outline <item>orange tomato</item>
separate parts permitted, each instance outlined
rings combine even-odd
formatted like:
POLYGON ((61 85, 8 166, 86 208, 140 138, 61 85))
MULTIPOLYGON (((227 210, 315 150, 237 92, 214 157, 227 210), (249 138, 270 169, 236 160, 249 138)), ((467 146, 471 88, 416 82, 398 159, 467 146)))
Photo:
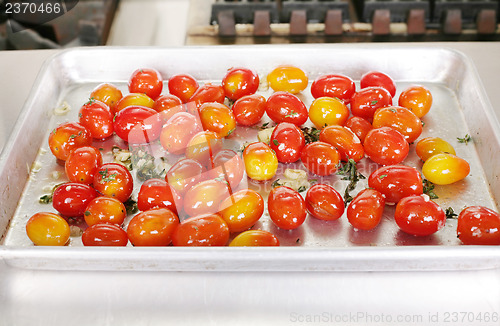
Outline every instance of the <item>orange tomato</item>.
POLYGON ((318 129, 331 125, 344 125, 348 118, 350 113, 348 108, 342 101, 337 98, 329 97, 321 97, 314 100, 311 105, 309 109, 309 118, 318 129))
POLYGON ((26 225, 26 232, 31 241, 38 246, 63 246, 68 242, 70 234, 70 229, 67 221, 57 214, 46 212, 39 212, 30 217, 26 225))
POLYGON ((413 142, 422 134, 422 121, 411 111, 402 107, 392 106, 379 109, 375 112, 373 119, 373 128, 390 127, 400 132, 409 143, 413 142))
POLYGON ((307 87, 308 83, 308 78, 304 71, 297 67, 290 65, 282 65, 274 69, 268 74, 267 79, 270 87, 275 91, 283 91, 291 93, 296 94, 302 91, 307 87))
POLYGON ((409 87, 402 92, 399 97, 398 104, 403 107, 407 108, 413 112, 418 118, 422 118, 424 116, 430 111, 432 104, 433 100, 431 92, 427 88, 418 85, 409 87))
POLYGON ((229 246, 238 246, 242 247, 259 246, 279 246, 280 244, 278 239, 275 235, 270 232, 262 230, 248 230, 243 232, 238 235, 230 242, 229 246))
POLYGON ((219 214, 226 222, 231 232, 238 232, 246 230, 253 226, 260 218, 264 211, 264 201, 261 195, 253 190, 249 189, 243 189, 234 193, 223 201, 222 202, 219 208, 219 214))
POLYGON ((196 216, 186 219, 176 228, 172 238, 172 242, 174 246, 223 246, 228 243, 230 234, 229 229, 225 221, 218 214, 208 214, 206 215, 196 216))
POLYGON ((262 142, 255 142, 247 146, 243 152, 243 159, 247 175, 252 179, 256 180, 261 181, 269 180, 273 178, 277 171, 278 165, 278 160, 276 155, 274 151, 266 144, 262 142))
POLYGON ((199 112, 201 123, 204 129, 216 133, 218 138, 223 138, 228 136, 235 130, 236 126, 236 121, 232 111, 230 108, 223 104, 215 102, 201 104, 199 108, 199 112))

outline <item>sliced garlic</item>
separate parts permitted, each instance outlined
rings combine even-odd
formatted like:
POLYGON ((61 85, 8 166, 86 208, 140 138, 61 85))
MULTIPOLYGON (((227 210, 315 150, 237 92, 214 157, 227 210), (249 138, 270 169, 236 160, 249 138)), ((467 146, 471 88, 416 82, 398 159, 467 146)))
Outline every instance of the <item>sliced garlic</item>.
POLYGON ((271 143, 270 142, 271 136, 275 128, 276 127, 270 127, 272 128, 267 128, 262 130, 257 133, 257 136, 258 140, 267 144, 271 143))

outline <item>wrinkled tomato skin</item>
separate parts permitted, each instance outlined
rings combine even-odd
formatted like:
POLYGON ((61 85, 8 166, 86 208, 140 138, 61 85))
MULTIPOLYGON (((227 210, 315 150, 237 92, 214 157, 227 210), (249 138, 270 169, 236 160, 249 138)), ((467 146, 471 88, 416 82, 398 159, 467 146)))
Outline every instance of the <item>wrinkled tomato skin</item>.
POLYGON ((295 94, 299 93, 307 87, 308 83, 308 78, 304 71, 297 67, 289 65, 282 65, 274 69, 268 74, 267 79, 269 86, 275 91, 283 91, 295 94))
POLYGON ((350 158, 356 162, 360 161, 364 156, 364 149, 362 144, 358 137, 349 129, 345 128, 341 126, 326 126, 320 133, 319 140, 330 144, 336 148, 340 155, 342 161, 347 162, 350 158))
POLYGON ((183 103, 187 103, 192 96, 199 87, 198 83, 194 77, 188 74, 176 74, 178 75, 171 76, 168 81, 168 85, 169 93, 178 97, 183 103))
POLYGON ((298 161, 300 158, 302 150, 305 145, 305 138, 301 130, 295 125, 291 123, 283 122, 275 127, 271 136, 270 144, 270 148, 275 151, 278 161, 282 163, 290 163, 298 161))
POLYGON ((63 184, 56 188, 53 194, 53 206, 62 216, 69 217, 74 217, 83 216, 87 206, 92 200, 98 196, 98 194, 96 190, 88 185, 79 183, 69 182, 63 184))
POLYGON ((280 242, 276 236, 270 232, 262 230, 248 230, 243 232, 238 235, 230 242, 229 247, 243 247, 266 246, 279 246, 280 242))
POLYGON ((415 86, 411 86, 404 90, 402 92, 399 97, 398 105, 406 108, 412 111, 417 117, 421 118, 427 114, 430 110, 432 105, 433 100, 431 92, 426 88, 422 86, 417 85, 415 86))
POLYGON ((154 100, 161 94, 163 87, 163 79, 160 73, 156 69, 148 68, 143 69, 138 69, 134 71, 130 77, 128 84, 128 88, 130 93, 142 93, 154 100))
POLYGON ((174 246, 225 246, 229 240, 230 232, 226 223, 218 214, 206 214, 208 215, 195 216, 184 220, 175 230, 172 237, 172 242, 174 246))
POLYGON ((109 108, 105 103, 95 100, 90 101, 82 106, 79 111, 79 123, 87 129, 90 133, 93 139, 100 140, 105 139, 109 137, 113 134, 114 130, 113 125, 113 116, 109 108))
POLYGON ((114 84, 104 83, 99 85, 91 92, 90 97, 91 101, 93 99, 104 103, 108 106, 111 111, 118 101, 123 97, 122 93, 114 84))
POLYGON ((168 246, 172 241, 172 236, 176 228, 179 224, 179 219, 173 212, 166 208, 157 208, 145 211, 144 211, 134 216, 131 220, 127 228, 127 235, 131 243, 135 246, 168 246))
POLYGON ((373 127, 370 122, 369 122, 365 119, 356 116, 352 116, 346 121, 345 126, 345 127, 350 129, 353 133, 354 132, 361 142, 362 143, 364 143, 365 138, 369 131, 373 129, 373 127))
POLYGON ((324 184, 316 184, 309 189, 306 194, 305 201, 307 211, 314 217, 318 219, 327 221, 339 219, 344 212, 344 202, 342 196, 331 186, 324 184))
POLYGON ((202 126, 204 130, 208 130, 216 133, 219 138, 223 138, 228 136, 235 130, 236 126, 236 122, 235 118, 231 109, 224 104, 215 102, 201 104, 199 108, 199 114, 202 126))
POLYGON ((166 94, 158 97, 155 101, 152 108, 156 111, 159 112, 164 112, 163 119, 166 119, 166 114, 170 111, 178 111, 183 110, 182 104, 183 104, 181 100, 176 96, 171 94, 166 94))
POLYGON ((87 225, 91 226, 95 224, 106 223, 120 225, 123 223, 127 215, 126 209, 124 204, 118 200, 114 198, 102 196, 99 196, 90 201, 86 207, 84 214, 84 218, 87 224, 87 225))
POLYGON ((207 214, 213 214, 217 212, 222 201, 230 196, 230 191, 226 181, 209 180, 205 180, 190 188, 186 193, 184 200, 184 212, 189 216, 193 216, 207 214))
POLYGON ((484 206, 469 206, 462 210, 458 216, 457 235, 461 242, 465 245, 500 245, 500 214, 484 206))
POLYGON ((268 197, 268 209, 270 217, 276 226, 286 230, 291 230, 297 228, 304 223, 307 215, 305 202, 301 195, 297 191, 285 186, 279 186, 272 189, 268 197))
POLYGON ((378 109, 373 118, 373 128, 390 127, 400 132, 409 143, 413 143, 421 134, 423 129, 421 120, 409 110, 402 107, 393 106, 378 109))
POLYGON ((70 228, 66 220, 57 214, 48 212, 39 212, 30 217, 26 225, 26 231, 27 235, 34 245, 39 246, 63 246, 68 242, 70 235, 70 228))
POLYGON ((266 112, 270 119, 276 123, 287 122, 300 126, 306 122, 308 118, 308 111, 306 106, 298 97, 291 93, 279 91, 274 93, 268 97, 266 104, 266 112))
POLYGON ((401 199, 396 206, 394 219, 401 230, 409 234, 417 236, 427 236, 437 232, 445 226, 446 219, 446 215, 439 205, 429 199, 427 195, 413 195, 401 199))
POLYGON ((366 87, 368 88, 363 88, 354 94, 352 98, 350 103, 351 111, 354 116, 358 116, 367 120, 372 121, 374 115, 377 110, 385 107, 392 106, 393 100, 391 94, 385 89, 381 87, 366 87))
POLYGON ((337 98, 341 100, 345 103, 350 103, 351 98, 354 94, 356 89, 354 81, 350 78, 346 76, 338 74, 330 74, 328 75, 323 75, 315 79, 311 86, 311 93, 314 98, 326 97, 330 97, 337 98))
POLYGON ((119 226, 114 224, 104 223, 98 223, 100 224, 95 224, 89 227, 83 232, 82 237, 82 242, 84 246, 113 246, 122 247, 128 245, 128 237, 126 231, 119 226))
POLYGON ((219 208, 219 214, 226 222, 229 228, 230 232, 239 232, 244 231, 252 227, 261 217, 264 211, 264 201, 261 195, 253 190, 249 189, 243 189, 234 193, 223 201, 222 202, 219 208))
POLYGON ((315 128, 321 129, 326 126, 335 125, 344 125, 348 118, 350 113, 348 107, 340 99, 329 97, 319 97, 314 100, 310 106, 309 111, 309 117, 311 121, 317 127, 315 128))
POLYGON ((171 188, 173 188, 178 194, 182 196, 193 186, 199 182, 203 180, 203 175, 206 171, 205 167, 202 164, 195 160, 187 158, 178 161, 170 168, 165 177, 165 181, 167 181, 171 188))
POLYGON ((92 142, 92 137, 90 132, 82 125, 76 122, 69 122, 61 124, 50 133, 48 141, 50 150, 57 159, 65 161, 71 152, 77 148, 85 146, 91 146, 92 142))
POLYGON ((390 93, 391 97, 394 97, 396 93, 396 86, 392 78, 386 74, 378 71, 370 71, 362 75, 360 79, 360 86, 362 89, 368 87, 381 87, 385 89, 390 93))
POLYGON ((420 140, 417 144, 415 148, 416 152, 420 159, 424 162, 433 156, 437 154, 446 153, 456 155, 455 148, 454 150, 453 146, 446 141, 438 137, 427 137, 420 140))
POLYGON ((148 107, 136 106, 130 106, 118 112, 115 117, 113 124, 113 127, 117 135, 124 141, 132 144, 149 143, 159 138, 160 136, 162 126, 160 118, 156 111, 148 107))
POLYGON ((401 165, 395 165, 389 166, 382 167, 372 173, 368 179, 368 186, 380 192, 386 197, 386 203, 397 203, 403 198, 412 195, 421 195, 423 192, 423 188, 422 179, 418 170, 412 167, 401 165))
POLYGON ((213 168, 209 172, 209 177, 215 179, 223 181, 224 180, 228 183, 231 189, 235 189, 239 184, 243 178, 245 169, 244 164, 242 160, 238 154, 232 150, 224 149, 215 154, 213 158, 213 168))
POLYGON ((305 146, 301 154, 301 160, 303 164, 310 172, 320 176, 324 176, 332 174, 337 170, 338 163, 340 162, 340 155, 338 151, 331 145, 327 143, 321 141, 317 141, 309 144, 305 146))
POLYGON ((250 69, 241 67, 238 67, 229 69, 225 75, 222 80, 222 86, 224 90, 225 96, 234 101, 244 96, 254 94, 257 90, 259 86, 259 78, 258 74, 254 71, 250 69))
POLYGON ((65 162, 65 172, 70 182, 77 182, 91 185, 93 182, 94 175, 99 167, 103 164, 102 156, 99 150, 92 146, 83 146, 72 151, 65 162))
POLYGON ((363 144, 366 156, 376 163, 383 165, 394 165, 403 162, 409 152, 409 144, 401 133, 390 127, 382 127, 369 131, 363 144))
POLYGON ((213 102, 224 103, 225 95, 223 87, 219 85, 214 85, 209 83, 201 86, 195 91, 189 100, 189 102, 193 102, 196 106, 196 107, 200 107, 203 103, 213 102))
POLYGON ((356 195, 347 208, 347 219, 354 228, 362 230, 371 230, 378 226, 382 218, 385 205, 385 198, 382 193, 374 189, 364 189, 356 195))
POLYGON ((127 201, 131 196, 133 189, 133 179, 131 173, 123 165, 115 163, 104 163, 97 171, 94 176, 93 186, 102 195, 115 198, 122 202, 127 201))
POLYGON ((247 145, 243 153, 243 159, 248 177, 254 180, 261 181, 269 180, 273 178, 277 171, 278 165, 278 160, 275 152, 266 144, 262 142, 257 142, 247 145))
POLYGON ((465 160, 452 154, 440 153, 433 156, 426 160, 422 167, 422 172, 425 178, 434 184, 443 185, 451 184, 462 180, 470 174, 470 164, 465 160))
POLYGON ((168 184, 165 180, 153 178, 145 181, 142 185, 139 191, 137 201, 137 206, 140 211, 144 211, 156 208, 168 208, 177 215, 182 206, 182 197, 171 187, 168 184))
POLYGON ((185 152, 186 157, 195 160, 199 162, 208 169, 212 169, 214 165, 213 161, 214 157, 223 147, 224 143, 224 139, 217 136, 217 134, 211 131, 201 131, 193 136, 187 145, 185 152))
POLYGON ((261 95, 257 94, 252 94, 240 98, 233 104, 232 109, 236 121, 239 125, 246 126, 251 126, 257 124, 262 118, 265 112, 267 99, 261 95))
POLYGON ((130 106, 141 106, 151 108, 153 108, 154 104, 154 100, 148 96, 144 94, 140 93, 129 93, 122 97, 111 109, 113 116, 115 115, 120 111, 130 106))
POLYGON ((202 130, 202 128, 195 116, 186 112, 180 112, 173 115, 162 128, 160 135, 160 142, 162 146, 167 152, 178 155, 184 153, 192 137, 202 130))

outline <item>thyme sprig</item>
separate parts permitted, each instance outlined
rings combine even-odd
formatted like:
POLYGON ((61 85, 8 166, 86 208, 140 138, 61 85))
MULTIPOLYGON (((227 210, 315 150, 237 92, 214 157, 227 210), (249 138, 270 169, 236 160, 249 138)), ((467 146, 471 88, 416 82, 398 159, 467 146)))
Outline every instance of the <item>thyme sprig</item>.
POLYGON ((302 127, 301 129, 304 135, 306 143, 307 144, 314 142, 319 141, 319 135, 321 131, 321 130, 314 127, 302 127))
POLYGON ((423 179, 422 184, 423 182, 423 193, 428 195, 430 199, 435 199, 439 198, 434 192, 435 185, 431 182, 426 179, 423 179))
POLYGON ((345 190, 344 195, 344 204, 346 207, 350 201, 354 200, 350 193, 352 191, 355 189, 358 182, 363 179, 367 178, 359 172, 357 168, 357 163, 352 159, 348 159, 348 161, 343 165, 339 163, 339 167, 336 174, 344 176, 340 180, 348 180, 350 181, 345 190))

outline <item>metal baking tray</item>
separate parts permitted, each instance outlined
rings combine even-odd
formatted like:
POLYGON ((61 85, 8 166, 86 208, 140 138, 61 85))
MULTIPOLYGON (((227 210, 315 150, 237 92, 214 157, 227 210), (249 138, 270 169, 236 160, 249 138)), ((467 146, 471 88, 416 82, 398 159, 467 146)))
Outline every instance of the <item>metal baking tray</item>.
MULTIPOLYGON (((452 207, 458 212, 467 205, 482 205, 496 209, 500 199, 500 126, 471 61, 461 53, 444 48, 413 48, 358 45, 284 45, 278 46, 246 46, 163 48, 91 48, 66 50, 56 55, 45 63, 0 159, 0 203, 0 259, 10 266, 29 269, 74 270, 259 271, 357 271, 454 270, 496 268, 500 266, 500 248, 489 246, 462 246, 456 237, 456 220, 449 219, 444 229, 429 237, 413 237, 399 231, 393 220, 393 207, 387 206, 381 225, 371 232, 352 229, 344 215, 339 221, 324 222, 308 217, 303 225, 294 231, 285 231, 274 226, 266 214, 255 227, 274 231, 283 245, 278 248, 182 248, 174 247, 152 248, 83 248, 78 237, 72 237, 69 246, 54 248, 33 246, 25 234, 24 224, 34 212, 54 209, 37 202, 45 186, 64 182, 64 177, 54 178, 53 171, 61 169, 50 154, 47 143, 48 133, 59 123, 76 119, 78 108, 87 100, 91 90, 101 82, 112 82, 126 92, 126 84, 131 72, 140 67, 155 67, 166 77, 178 73, 189 73, 201 82, 220 81, 229 67, 243 66, 255 69, 263 80, 270 70, 281 64, 297 65, 307 72, 310 81, 324 73, 342 73, 358 81, 362 74, 370 70, 380 70, 392 76, 397 85, 396 103, 400 91, 412 84, 420 84, 429 88, 435 99, 431 111, 424 119, 425 127, 422 136, 435 135, 451 141, 459 155, 471 163, 471 174, 463 181, 450 186, 436 186, 437 201, 443 208, 452 207), (73 109, 66 115, 54 115, 54 110, 65 102, 73 109), (467 145, 455 143, 456 138, 471 134, 473 141, 467 145)), ((248 129, 232 134, 233 145, 255 138, 256 129, 248 129)), ((322 179, 342 192, 347 184, 337 175, 322 179)), ((361 173, 367 176, 378 167, 365 158, 359 165, 361 173)), ((422 167, 412 145, 406 164, 422 167)), ((248 181, 248 185, 265 195, 270 187, 248 181)), ((306 89, 300 96, 308 106, 313 99, 306 89)), ((366 186, 366 181, 359 183, 355 193, 366 186)))

